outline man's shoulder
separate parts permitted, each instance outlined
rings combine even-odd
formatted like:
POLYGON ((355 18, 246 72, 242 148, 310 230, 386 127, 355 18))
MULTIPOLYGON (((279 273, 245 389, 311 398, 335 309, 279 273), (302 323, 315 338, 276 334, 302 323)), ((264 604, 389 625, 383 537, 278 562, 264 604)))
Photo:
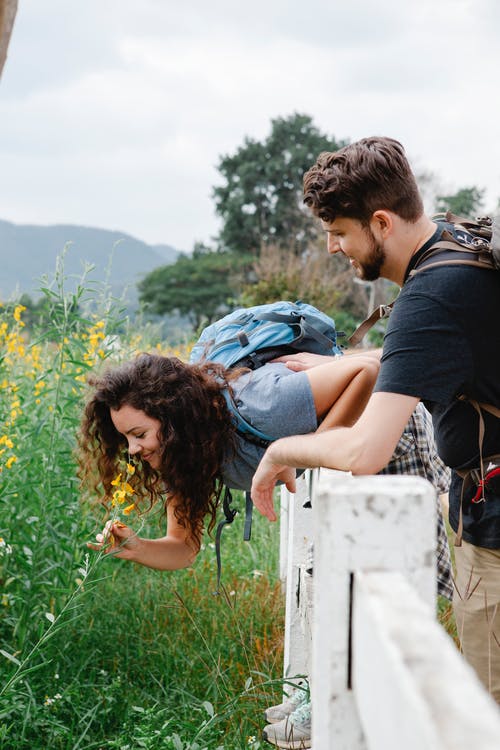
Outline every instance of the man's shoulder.
POLYGON ((398 300, 404 300, 406 304, 416 303, 418 299, 425 298, 427 304, 439 306, 469 308, 473 311, 491 306, 500 308, 500 272, 489 269, 466 265, 461 265, 451 262, 446 265, 425 269, 408 280, 401 289, 398 300))

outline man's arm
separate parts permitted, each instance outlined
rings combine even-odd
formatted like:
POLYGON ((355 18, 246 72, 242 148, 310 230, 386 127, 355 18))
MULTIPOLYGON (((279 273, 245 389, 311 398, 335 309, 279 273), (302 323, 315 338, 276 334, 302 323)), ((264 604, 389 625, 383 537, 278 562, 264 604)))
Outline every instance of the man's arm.
MULTIPOLYGON (((272 362, 282 362, 290 369, 297 372, 307 370, 334 361, 338 361, 342 359, 342 355, 321 355, 309 352, 300 352, 302 353, 290 354, 281 356, 272 360, 272 362)), ((348 356, 349 358, 362 357, 370 357, 379 362, 382 354, 382 349, 350 349, 343 352, 343 356, 348 356)))
POLYGON ((295 436, 278 440, 270 445, 259 465, 253 479, 251 492, 254 503, 261 513, 271 520, 276 520, 273 503, 273 490, 278 478, 285 480, 290 489, 292 484, 293 470, 286 467, 312 468, 321 466, 359 474, 375 474, 387 464, 410 416, 418 403, 419 398, 391 393, 375 393, 371 397, 364 412, 352 427, 334 429, 306 436, 295 436))

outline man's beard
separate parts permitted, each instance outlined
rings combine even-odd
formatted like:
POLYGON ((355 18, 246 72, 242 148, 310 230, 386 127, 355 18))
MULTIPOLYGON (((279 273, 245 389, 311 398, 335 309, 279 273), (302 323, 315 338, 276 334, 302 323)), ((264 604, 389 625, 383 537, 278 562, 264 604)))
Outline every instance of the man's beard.
POLYGON ((359 269, 359 277, 366 281, 374 281, 380 277, 381 268, 386 258, 386 253, 383 245, 377 243, 376 239, 372 232, 369 228, 367 231, 367 237, 370 243, 370 247, 369 254, 366 260, 363 262, 358 261, 359 269))

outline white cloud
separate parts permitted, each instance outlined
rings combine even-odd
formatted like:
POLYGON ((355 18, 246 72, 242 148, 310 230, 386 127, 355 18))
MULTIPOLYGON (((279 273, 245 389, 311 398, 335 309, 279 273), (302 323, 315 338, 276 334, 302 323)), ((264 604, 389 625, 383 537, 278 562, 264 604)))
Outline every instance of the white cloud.
POLYGON ((310 114, 320 129, 341 140, 379 133, 401 139, 417 167, 435 172, 446 190, 475 184, 487 188, 490 206, 500 194, 500 149, 497 136, 498 110, 496 79, 500 55, 496 38, 500 9, 496 0, 422 0, 418 3, 358 0, 339 5, 328 0, 274 0, 242 5, 231 0, 189 0, 177 4, 156 0, 88 0, 83 4, 67 0, 25 0, 20 4, 8 60, 0 86, 0 217, 21 222, 74 222, 121 229, 146 240, 190 248, 194 240, 208 240, 217 228, 210 191, 219 178, 215 168, 221 156, 235 150, 247 136, 260 139, 269 133, 271 119, 298 111, 310 114))

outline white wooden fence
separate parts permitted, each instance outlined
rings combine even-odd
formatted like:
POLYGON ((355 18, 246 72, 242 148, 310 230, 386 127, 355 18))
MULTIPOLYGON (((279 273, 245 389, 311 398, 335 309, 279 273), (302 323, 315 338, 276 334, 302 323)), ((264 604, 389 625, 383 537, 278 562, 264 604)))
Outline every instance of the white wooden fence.
POLYGON ((299 482, 296 496, 282 490, 281 574, 286 586, 286 609, 284 675, 288 680, 304 673, 310 676, 313 709, 312 750, 472 750, 500 750, 500 712, 436 619, 435 496, 433 487, 421 478, 385 476, 357 477, 322 469, 319 474, 308 472, 299 482), (308 547, 314 539, 314 573, 308 573, 308 547))

